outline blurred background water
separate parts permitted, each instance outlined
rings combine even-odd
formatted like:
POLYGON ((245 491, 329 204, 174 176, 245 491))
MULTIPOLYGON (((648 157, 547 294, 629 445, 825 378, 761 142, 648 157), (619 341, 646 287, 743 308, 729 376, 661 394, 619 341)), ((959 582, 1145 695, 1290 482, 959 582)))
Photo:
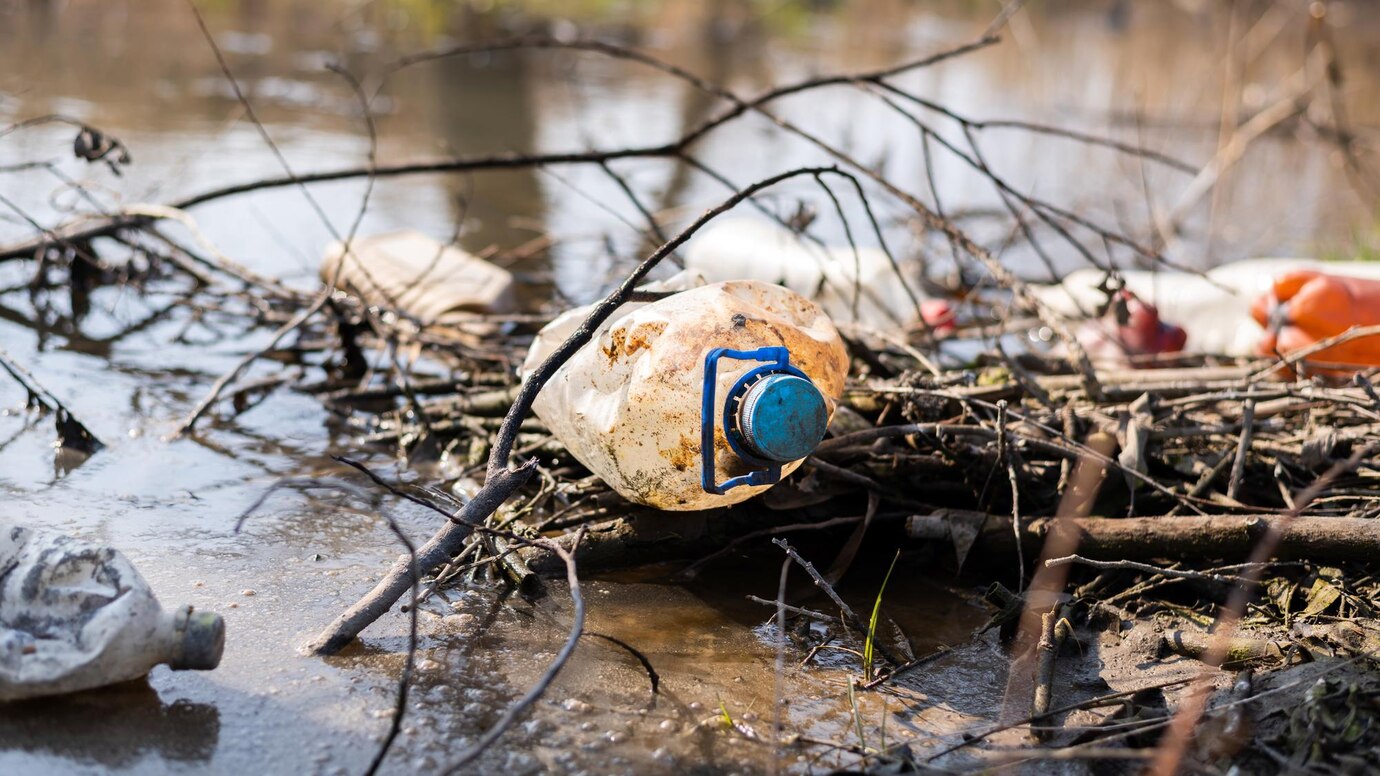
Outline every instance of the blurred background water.
MULTIPOLYGON (((972 40, 992 20, 995 2, 578 2, 574 3, 308 2, 257 0, 202 4, 207 21, 257 111, 296 171, 313 171, 364 164, 368 146, 358 104, 345 81, 323 67, 336 61, 364 79, 375 100, 381 162, 500 152, 550 152, 665 143, 723 106, 721 102, 637 63, 558 50, 478 54, 421 64, 383 78, 387 65, 403 53, 530 32, 598 37, 636 46, 745 95, 808 76, 882 67, 972 40)), ((1227 130, 1287 96, 1295 80, 1321 65, 1305 58, 1314 36, 1306 3, 1103 2, 1032 3, 1012 21, 1001 45, 896 79, 902 87, 971 119, 1023 120, 1096 134, 1162 151, 1198 170, 1209 162, 1227 130)), ((0 123, 61 112, 120 136, 136 159, 123 180, 66 159, 66 174, 91 182, 102 200, 159 201, 281 172, 223 78, 183 1, 15 0, 0 4, 0 123)), ((447 240, 463 218, 459 242, 476 252, 548 236, 556 245, 535 269, 551 270, 562 292, 588 299, 613 267, 636 256, 641 216, 597 167, 557 167, 464 176, 416 176, 380 181, 367 215, 364 232, 410 225, 447 240)), ((1376 192, 1350 174, 1339 146, 1328 142, 1330 95, 1321 89, 1306 112, 1260 137, 1200 205, 1189 210, 1171 256, 1196 267, 1256 255, 1342 255, 1374 246, 1376 192)), ((1194 175, 1101 148, 1011 128, 989 128, 977 136, 989 167, 1015 187, 1144 241, 1154 236, 1155 218, 1173 210, 1194 175)), ((779 114, 816 132, 930 201, 919 132, 870 93, 842 85, 779 101, 779 114)), ((285 189, 214 203, 197 216, 227 254, 282 275, 309 275, 328 235, 298 191, 285 189)), ((1380 22, 1371 3, 1331 3, 1324 23, 1344 75, 1336 91, 1360 154, 1373 166, 1380 22)), ((780 170, 824 160, 819 151, 750 114, 695 146, 696 157, 740 185, 780 170)), ((721 185, 675 161, 626 161, 613 165, 654 209, 692 216, 727 193, 721 185)), ((991 183, 935 144, 933 176, 946 210, 979 215, 1003 207, 991 183)), ((48 224, 66 207, 90 207, 59 180, 38 171, 4 176, 4 187, 27 212, 48 224)), ((0 165, 66 156, 70 127, 48 125, 15 132, 0 141, 0 165)), ((318 185, 318 195, 342 232, 358 208, 364 182, 318 185)), ((934 112, 920 114, 938 133, 963 147, 961 128, 934 112)), ((1015 249, 1006 260, 1032 278, 1047 274, 1026 250, 1015 249)), ((939 243, 910 239, 899 245, 940 263, 947 253, 939 243)), ((1062 268, 1083 262, 1072 247, 1047 238, 1048 251, 1062 268)), ((994 244, 1010 226, 977 219, 968 228, 994 244)), ((3 212, 2 237, 32 231, 14 212, 3 212)), ((837 219, 826 216, 816 227, 826 238, 843 239, 837 219)), ((1098 259, 1130 265, 1129 252, 1112 250, 1098 259)), ((898 220, 906 214, 882 198, 879 206, 898 220)), ((790 189, 775 195, 790 212, 790 189)))

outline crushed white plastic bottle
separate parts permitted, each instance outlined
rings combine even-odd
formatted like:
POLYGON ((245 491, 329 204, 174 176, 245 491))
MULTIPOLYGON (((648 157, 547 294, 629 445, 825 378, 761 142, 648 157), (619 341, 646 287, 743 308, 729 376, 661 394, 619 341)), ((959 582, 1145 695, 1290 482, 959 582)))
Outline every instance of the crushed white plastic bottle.
MULTIPOLYGON (((731 441, 721 405, 749 371, 776 369, 756 361, 724 357, 713 369, 712 430, 702 427, 707 358, 713 350, 754 351, 764 348, 784 348, 797 375, 778 374, 776 380, 790 390, 790 377, 802 376, 817 388, 822 424, 826 424, 842 395, 849 362, 847 352, 832 322, 817 305, 786 288, 753 280, 708 284, 688 271, 668 281, 646 287, 650 290, 684 290, 654 302, 625 304, 551 377, 534 402, 534 412, 577 460, 630 501, 666 510, 696 510, 732 505, 765 491, 771 484, 741 484, 716 493, 704 487, 706 482, 722 485, 762 470, 763 462, 746 460, 740 453, 749 442, 731 441), (702 442, 706 431, 712 431, 712 470, 706 472, 702 442)), ((522 366, 527 376, 584 320, 590 308, 567 311, 542 330, 522 366)), ((787 444, 772 451, 780 478, 799 468, 806 454, 787 444), (781 455, 800 455, 789 462, 781 455)), ((768 448, 770 429, 758 429, 759 443, 768 448)), ((772 412, 760 408, 758 418, 772 418, 772 412)))
POLYGON ((162 609, 143 578, 120 552, 66 536, 0 523, 0 701, 12 701, 84 690, 145 677, 155 665, 168 664, 172 669, 211 670, 219 664, 224 644, 224 625, 221 616, 183 606, 170 612, 162 609))

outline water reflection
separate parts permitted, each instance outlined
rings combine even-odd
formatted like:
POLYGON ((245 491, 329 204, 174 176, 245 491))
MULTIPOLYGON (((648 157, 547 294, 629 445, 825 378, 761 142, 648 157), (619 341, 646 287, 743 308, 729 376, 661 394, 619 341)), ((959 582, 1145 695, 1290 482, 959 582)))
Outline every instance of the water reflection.
MULTIPOLYGON (((537 117, 531 104, 531 67, 526 57, 516 53, 502 53, 486 56, 445 58, 420 67, 433 105, 432 128, 436 135, 436 150, 453 155, 472 155, 522 151, 533 147, 537 117)), ((520 169, 497 175, 486 174, 446 179, 445 184, 453 206, 452 217, 462 223, 464 245, 480 253, 495 246, 515 246, 533 237, 532 225, 543 222, 544 205, 535 169, 520 169)))
MULTIPOLYGON (((972 3, 752 4, 666 0, 625 7, 588 4, 543 12, 505 4, 419 4, 398 0, 352 5, 258 1, 206 4, 207 19, 261 116, 298 170, 359 165, 366 146, 352 95, 321 63, 339 59, 363 76, 377 75, 399 53, 534 30, 598 36, 633 44, 744 95, 811 74, 876 68, 973 38, 989 20, 988 10, 972 3)), ((1217 3, 1032 3, 998 47, 898 79, 904 87, 975 119, 1019 119, 1085 130, 1156 148, 1204 166, 1217 147, 1222 115, 1238 124, 1279 98, 1287 79, 1304 68, 1311 23, 1303 6, 1255 3, 1233 23, 1229 8, 1217 3)), ((130 144, 137 162, 123 180, 65 161, 71 173, 89 177, 104 197, 159 200, 280 171, 234 101, 182 3, 167 0, 121 4, 76 0, 61 4, 0 1, 0 123, 51 112, 69 113, 109 129, 130 144)), ((382 161, 501 151, 560 151, 666 142, 722 103, 644 67, 564 51, 449 58, 396 73, 377 100, 382 161)), ((588 298, 614 262, 640 253, 644 218, 598 168, 557 168, 381 181, 364 229, 414 226, 448 239, 463 216, 462 245, 474 251, 513 247, 550 233, 556 281, 569 295, 588 298)), ((1321 92, 1307 114, 1254 141, 1244 161, 1223 176, 1217 193, 1187 214, 1175 251, 1181 261, 1202 265, 1251 255, 1344 252, 1372 230, 1375 206, 1327 140, 1333 119, 1321 92)), ((994 128, 980 135, 987 162, 1012 185, 1142 240, 1157 239, 1154 213, 1171 210, 1192 176, 1062 139, 994 128)), ((926 166, 916 128, 860 90, 842 86, 779 102, 775 111, 815 130, 915 193, 926 193, 926 166)), ((287 256, 317 257, 326 238, 298 192, 279 191, 203 209, 205 225, 227 252, 263 270, 283 272, 287 256)), ((1327 22, 1346 75, 1340 88, 1362 163, 1373 165, 1380 108, 1374 101, 1380 18, 1355 1, 1329 3, 1327 22)), ((821 159, 818 151, 748 117, 695 145, 696 158, 739 183, 821 159)), ((650 209, 693 213, 723 195, 722 185, 682 164, 650 161, 614 165, 650 209)), ((992 184, 951 155, 938 153, 932 169, 950 211, 1001 208, 992 184)), ((62 156, 71 140, 65 127, 27 130, 0 139, 0 163, 62 156)), ((46 223, 61 218, 47 196, 62 185, 45 170, 5 176, 20 205, 46 223)), ((320 187, 319 195, 341 228, 358 207, 363 183, 320 187)), ((1038 278, 1044 266, 1020 246, 1004 255, 1011 265, 1038 278)), ((1060 269, 1086 261, 1073 246, 1046 239, 1060 269)), ((960 127, 926 113, 936 132, 963 146, 960 127)), ((913 250, 943 262, 944 244, 907 238, 913 250)), ((3 213, 0 241, 32 230, 3 213)), ((973 225, 978 237, 999 243, 1010 227, 973 225)), ((826 239, 842 239, 832 213, 815 225, 826 239)), ((1104 258, 1125 265, 1134 257, 1113 247, 1104 258)), ((543 269, 541 252, 527 269, 543 269)))

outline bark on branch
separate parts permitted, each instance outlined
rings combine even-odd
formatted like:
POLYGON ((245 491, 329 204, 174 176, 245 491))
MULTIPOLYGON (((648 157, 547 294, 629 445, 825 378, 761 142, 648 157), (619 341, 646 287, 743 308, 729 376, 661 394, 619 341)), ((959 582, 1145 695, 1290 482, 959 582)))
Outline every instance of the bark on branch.
MULTIPOLYGON (((1290 519, 1283 515, 1237 515, 1121 518, 1061 518, 1062 530, 1073 529, 1079 531, 1078 551, 1081 556, 1103 560, 1169 558, 1234 559, 1246 557, 1273 525, 1283 531, 1276 558, 1330 561, 1373 558, 1380 549, 1380 521, 1368 518, 1303 516, 1290 519)), ((1016 548, 1011 516, 986 515, 969 557, 985 554, 1014 555, 1016 548)), ((956 514, 952 509, 925 515, 914 515, 907 520, 907 533, 912 539, 943 540, 951 538, 950 525, 956 514)), ((1027 557, 1037 556, 1054 522, 1050 517, 1023 521, 1021 535, 1027 557)))

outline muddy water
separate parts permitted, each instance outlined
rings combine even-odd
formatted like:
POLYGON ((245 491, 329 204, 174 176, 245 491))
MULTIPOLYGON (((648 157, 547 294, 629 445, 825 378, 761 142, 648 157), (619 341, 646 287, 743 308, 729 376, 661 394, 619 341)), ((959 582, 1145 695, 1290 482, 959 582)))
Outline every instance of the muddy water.
MULTIPOLYGON (((186 602, 224 614, 230 632, 224 665, 212 674, 154 673, 148 684, 0 710, 0 773, 327 773, 360 771, 386 727, 407 630, 404 617, 386 617, 354 652, 324 661, 297 656, 294 648, 367 588, 398 551, 377 510, 389 507, 408 534, 422 539, 436 527, 431 515, 394 504, 359 503, 339 494, 282 490, 236 534, 235 517, 278 478, 338 473, 327 454, 355 448, 312 399, 285 393, 238 417, 171 444, 161 438, 235 359, 266 336, 213 316, 203 326, 173 299, 102 288, 75 324, 63 294, 0 294, 0 344, 72 408, 109 447, 77 468, 54 465, 51 422, 23 412, 24 394, 4 379, 0 386, 0 517, 107 541, 128 553, 166 604, 186 602)), ((987 19, 971 3, 780 4, 752 12, 732 3, 578 4, 573 20, 479 4, 449 11, 424 3, 244 2, 205 3, 207 19, 271 133, 297 170, 361 165, 368 148, 348 90, 320 64, 339 58, 364 75, 402 51, 547 25, 562 33, 575 23, 640 45, 745 93, 817 72, 874 67, 973 37, 987 19)), ((771 632, 743 594, 774 595, 774 556, 720 567, 697 586, 674 586, 657 570, 588 582, 589 628, 637 646, 661 674, 661 693, 653 700, 647 677, 626 653, 592 638, 533 714, 487 755, 480 770, 606 772, 769 770, 775 752, 698 725, 723 705, 737 719, 767 730, 776 690, 771 632)), ((73 116, 121 137, 136 160, 120 178, 69 159, 70 128, 43 125, 0 137, 0 166, 51 158, 102 203, 158 201, 281 172, 232 97, 181 2, 0 0, 0 125, 55 112, 73 116)), ((1033 7, 998 48, 905 79, 905 84, 974 118, 1019 118, 1107 133, 1204 164, 1217 146, 1223 87, 1222 44, 1236 26, 1219 8, 1106 2, 1033 7)), ((587 57, 495 55, 434 63, 392 78, 376 100, 380 159, 662 142, 709 113, 713 103, 648 71, 587 57)), ((444 238, 463 220, 459 241, 476 252, 553 234, 552 257, 519 268, 575 299, 587 298, 637 250, 636 212, 597 170, 562 168, 548 172, 381 180, 368 203, 364 231, 411 226, 444 238)), ((456 591, 421 614, 423 667, 389 772, 437 771, 537 677, 566 634, 569 599, 555 584, 539 603, 500 598, 493 590, 456 591)), ((1191 214, 1177 253, 1203 265, 1246 255, 1345 252, 1372 239, 1373 203, 1361 198, 1334 150, 1298 126, 1260 138, 1214 200, 1191 214)), ((1065 141, 992 128, 982 136, 989 163, 1017 185, 1136 233, 1147 233, 1146 206, 1171 207, 1192 177, 1065 141)), ((886 735, 924 737, 990 718, 1001 699, 1003 657, 983 638, 890 695, 859 697, 868 736, 887 715, 886 735)), ((200 226, 229 256, 308 288, 327 233, 299 192, 284 189, 224 201, 195 211, 200 226)), ((923 153, 914 129, 866 96, 836 88, 780 108, 923 192, 923 153)), ((892 586, 890 610, 921 652, 941 643, 963 644, 985 616, 968 589, 909 560, 892 586)), ((851 658, 825 653, 816 668, 788 670, 782 688, 787 728, 830 742, 856 743, 843 685, 851 658)), ((1275 99, 1278 83, 1299 67, 1303 33, 1293 17, 1261 21, 1228 103, 1248 114, 1275 99)), ((740 183, 817 157, 750 119, 701 145, 702 159, 740 183)), ((693 213, 723 195, 714 183, 668 164, 648 162, 617 167, 655 206, 693 213)), ((1345 97, 1376 92, 1374 16, 1355 4, 1335 3, 1334 32, 1347 69, 1345 97)), ((49 171, 0 172, 0 194, 45 225, 90 204, 49 171)), ((935 170, 946 208, 978 211, 1000 205, 987 185, 941 154, 935 170)), ((314 195, 342 231, 360 205, 362 181, 316 186, 314 195)), ((1349 101, 1363 154, 1380 119, 1373 100, 1349 101)), ((846 755, 812 759, 816 751, 778 763, 806 772, 846 764, 846 755)), ((0 243, 33 231, 13 210, 0 210, 0 243)), ((860 572, 846 588, 865 609, 879 579, 860 572)), ((0 265, 0 289, 22 286, 32 267, 0 265)), ((1018 250, 1007 258, 1032 276, 1044 270, 1018 250)), ((1081 260, 1066 246, 1051 249, 1061 263, 1081 260)), ((840 237, 839 225, 821 217, 822 234, 840 237)))

